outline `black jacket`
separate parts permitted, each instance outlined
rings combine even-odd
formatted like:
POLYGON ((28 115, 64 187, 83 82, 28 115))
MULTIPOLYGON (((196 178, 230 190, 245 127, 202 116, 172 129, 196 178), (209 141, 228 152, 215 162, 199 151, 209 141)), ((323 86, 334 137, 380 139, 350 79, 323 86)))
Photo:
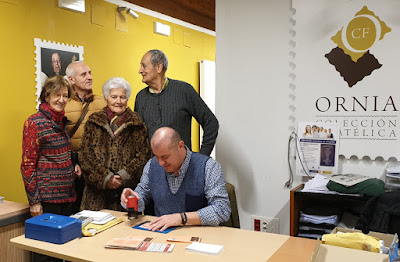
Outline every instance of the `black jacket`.
POLYGON ((382 194, 372 198, 368 200, 358 221, 355 228, 362 230, 366 234, 370 231, 385 233, 400 233, 400 191, 394 191, 390 192, 386 192, 382 194))

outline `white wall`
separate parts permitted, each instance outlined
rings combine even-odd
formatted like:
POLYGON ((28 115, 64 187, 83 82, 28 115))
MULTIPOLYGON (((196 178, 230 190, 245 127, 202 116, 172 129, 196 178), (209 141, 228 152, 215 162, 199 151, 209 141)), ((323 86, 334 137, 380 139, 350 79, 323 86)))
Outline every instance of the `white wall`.
MULTIPOLYGON (((280 233, 289 235, 289 190, 283 187, 289 176, 287 160, 287 145, 290 132, 289 127, 289 66, 290 14, 291 0, 216 0, 216 114, 220 124, 216 155, 223 168, 227 180, 236 186, 241 226, 245 229, 252 229, 251 215, 274 217, 280 218, 280 233)), ((356 159, 346 160, 341 157, 339 165, 339 172, 346 173, 355 172, 381 178, 384 173, 384 167, 389 164, 381 159, 374 161, 367 159, 360 160, 356 159)), ((300 178, 295 178, 294 187, 302 182, 300 178)))
POLYGON ((261 0, 257 1, 225 0, 216 0, 216 114, 220 124, 220 128, 217 144, 217 158, 223 168, 226 179, 236 187, 241 224, 241 228, 251 229, 250 215, 260 215, 280 218, 280 232, 289 234, 289 191, 283 188, 284 184, 288 177, 288 171, 286 153, 289 120, 288 97, 288 80, 289 0, 261 0))
MULTIPOLYGON (((213 61, 202 59, 204 60, 200 60, 200 95, 211 111, 215 114, 215 94, 216 96, 215 87, 215 61, 213 61)), ((200 145, 202 145, 204 132, 202 126, 200 126, 200 145)), ((214 148, 209 156, 217 160, 216 157, 216 148, 214 145, 214 148)))

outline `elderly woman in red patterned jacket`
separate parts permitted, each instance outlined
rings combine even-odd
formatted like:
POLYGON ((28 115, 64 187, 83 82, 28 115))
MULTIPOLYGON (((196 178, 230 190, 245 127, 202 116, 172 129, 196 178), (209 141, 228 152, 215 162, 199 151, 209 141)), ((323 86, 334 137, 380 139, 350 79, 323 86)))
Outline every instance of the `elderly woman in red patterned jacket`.
POLYGON ((41 103, 38 112, 32 115, 25 121, 23 133, 23 144, 21 170, 30 207, 30 212, 32 216, 37 216, 43 213, 50 213, 62 215, 71 215, 71 207, 76 198, 74 187, 74 175, 80 175, 81 171, 79 166, 74 167, 71 161, 71 150, 70 139, 66 132, 66 123, 68 121, 64 115, 64 110, 71 93, 71 86, 69 82, 61 76, 55 76, 47 80, 44 85, 39 99, 41 103))

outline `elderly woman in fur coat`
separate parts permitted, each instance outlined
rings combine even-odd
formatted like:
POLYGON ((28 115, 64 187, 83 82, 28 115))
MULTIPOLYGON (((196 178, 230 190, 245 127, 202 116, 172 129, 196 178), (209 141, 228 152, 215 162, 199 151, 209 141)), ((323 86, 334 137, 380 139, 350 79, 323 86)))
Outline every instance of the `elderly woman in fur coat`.
POLYGON ((91 115, 86 124, 81 146, 81 152, 79 159, 86 183, 83 194, 81 209, 92 210, 110 209, 113 210, 123 210, 120 204, 120 195, 124 187, 135 188, 140 179, 143 168, 152 155, 149 143, 147 128, 137 113, 132 111, 127 105, 131 92, 131 88, 129 84, 125 79, 119 77, 115 77, 108 80, 103 86, 103 94, 107 105, 103 110, 91 115))

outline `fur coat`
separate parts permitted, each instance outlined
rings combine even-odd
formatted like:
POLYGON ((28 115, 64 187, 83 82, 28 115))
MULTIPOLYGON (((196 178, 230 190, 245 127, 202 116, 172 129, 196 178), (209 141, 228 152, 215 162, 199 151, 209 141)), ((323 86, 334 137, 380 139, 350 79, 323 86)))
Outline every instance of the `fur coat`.
POLYGON ((149 143, 147 128, 137 113, 128 108, 126 114, 126 120, 121 131, 116 136, 112 131, 108 122, 106 111, 106 107, 104 109, 91 115, 86 123, 79 156, 79 159, 86 183, 82 198, 81 209, 94 210, 108 209, 115 210, 123 210, 120 204, 120 196, 123 188, 128 187, 134 189, 140 180, 143 168, 152 155, 149 143), (113 190, 107 188, 107 184, 114 174, 121 176, 123 183, 123 187, 113 190))

